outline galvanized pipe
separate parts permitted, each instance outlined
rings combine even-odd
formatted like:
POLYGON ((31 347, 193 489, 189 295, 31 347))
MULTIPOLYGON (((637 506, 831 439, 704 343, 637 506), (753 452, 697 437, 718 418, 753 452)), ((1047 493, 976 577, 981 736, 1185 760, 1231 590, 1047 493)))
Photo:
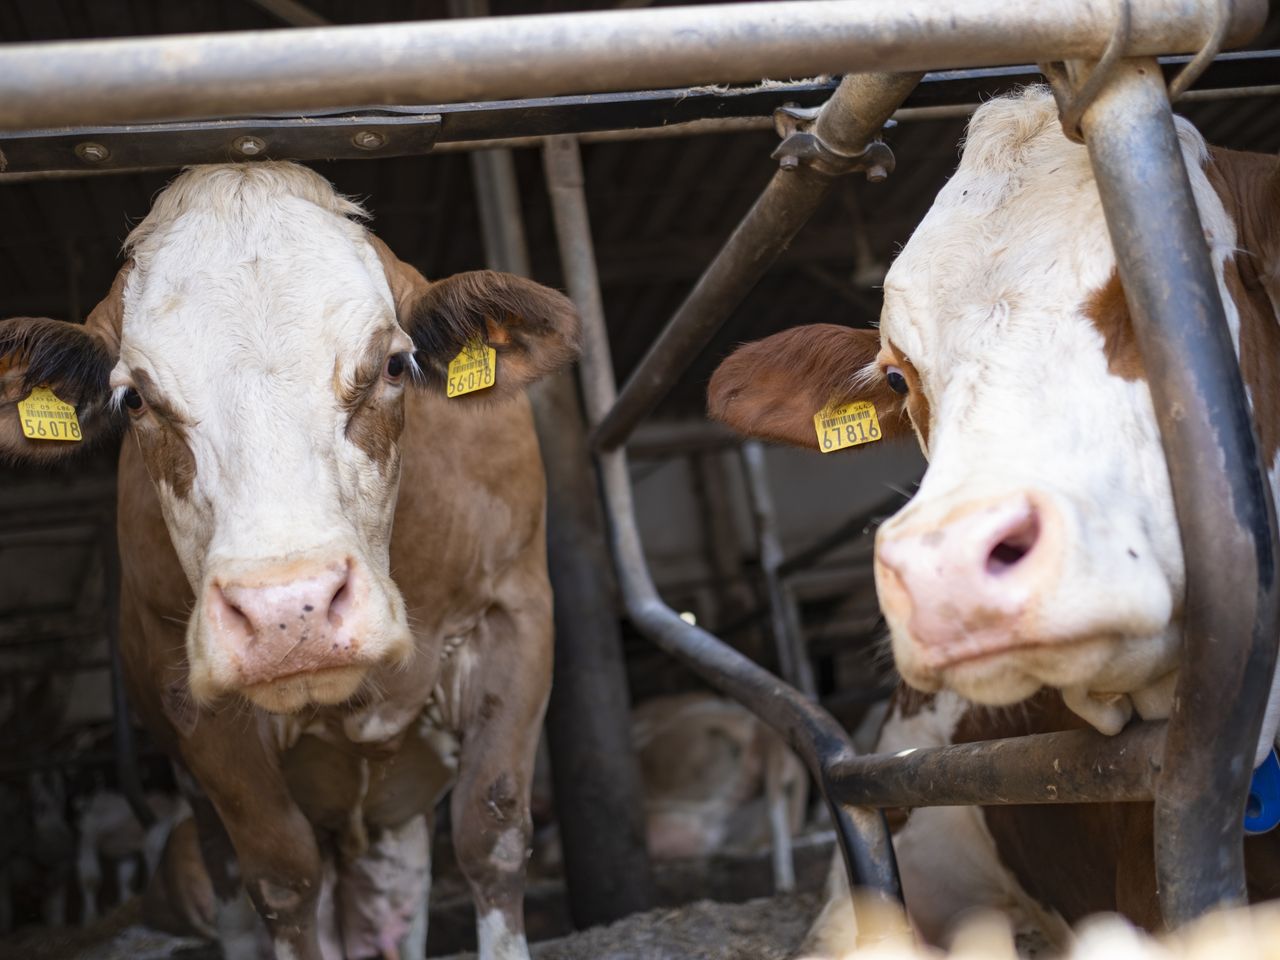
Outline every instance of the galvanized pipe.
POLYGON ((856 757, 835 764, 830 772, 834 791, 843 802, 880 806, 925 807, 934 806, 1079 803, 1150 800, 1161 768, 1161 752, 1165 731, 1163 722, 1139 725, 1111 738, 1086 729, 1044 734, 856 757))
POLYGON ((807 696, 816 699, 817 689, 794 594, 779 572, 784 556, 777 530, 776 513, 770 488, 763 445, 756 441, 747 441, 739 448, 745 484, 755 523, 760 567, 765 584, 772 631, 782 677, 807 696))
MULTIPOLYGON (((807 165, 778 171, 632 373, 615 403, 596 430, 592 440, 597 449, 606 450, 621 446, 637 424, 653 410, 824 200, 834 177, 807 165)), ((838 153, 854 156, 866 147, 920 80, 920 73, 900 75, 858 74, 846 77, 821 110, 814 128, 818 136, 838 153)))
POLYGON ((1083 128, 1150 387, 1170 475, 1185 559, 1184 653, 1156 796, 1156 853, 1159 894, 1165 921, 1176 926, 1219 904, 1245 901, 1241 821, 1254 753, 1276 656, 1277 584, 1275 517, 1229 330, 1177 137, 1161 73, 1154 60, 1123 61, 1083 119, 1083 128))
MULTIPOLYGON (((262 110, 304 110, 345 104, 445 102, 732 82, 866 70, 901 72, 938 68, 1099 57, 1113 31, 1113 4, 1102 2, 1063 3, 1055 0, 906 0, 795 0, 791 2, 728 4, 476 19, 8 45, 0 51, 0 129, 243 114, 262 110)), ((1195 52, 1212 31, 1212 8, 1198 0, 1132 0, 1131 55, 1195 52)), ((1236 0, 1226 44, 1244 43, 1263 25, 1265 0, 1236 0)))
MULTIPOLYGON (((808 767, 827 797, 827 767, 836 760, 854 756, 850 740, 834 719, 800 693, 708 633, 686 622, 660 599, 649 573, 637 527, 625 452, 616 449, 598 457, 614 557, 625 606, 634 625, 657 646, 681 660, 723 692, 742 703, 777 730, 808 767)), ((583 321, 582 388, 589 420, 594 422, 613 405, 616 390, 582 184, 577 144, 571 136, 548 138, 546 162, 566 285, 583 321)), ((893 853, 881 814, 871 809, 850 807, 828 801, 852 883, 900 896, 893 853)))

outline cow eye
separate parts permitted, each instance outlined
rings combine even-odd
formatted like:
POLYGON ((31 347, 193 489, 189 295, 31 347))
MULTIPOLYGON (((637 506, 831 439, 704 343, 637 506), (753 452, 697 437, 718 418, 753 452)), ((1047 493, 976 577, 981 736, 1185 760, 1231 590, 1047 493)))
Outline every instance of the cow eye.
POLYGON ((123 397, 123 405, 133 414, 140 414, 146 405, 140 393, 134 388, 130 387, 125 390, 123 397))
POLYGON ((408 365, 405 354, 401 353, 397 353, 388 357, 385 367, 385 375, 388 380, 392 382, 399 382, 403 377, 408 365))
POLYGON ((901 369, 891 366, 886 368, 885 375, 890 388, 899 394, 904 395, 909 392, 909 385, 901 369))

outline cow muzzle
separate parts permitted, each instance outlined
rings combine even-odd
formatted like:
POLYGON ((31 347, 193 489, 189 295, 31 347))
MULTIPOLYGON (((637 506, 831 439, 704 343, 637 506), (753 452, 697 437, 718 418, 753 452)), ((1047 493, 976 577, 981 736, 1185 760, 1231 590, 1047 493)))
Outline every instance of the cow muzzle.
POLYGON ((1026 491, 1010 495, 952 506, 941 514, 933 509, 883 528, 877 542, 875 573, 881 605, 894 634, 906 636, 915 668, 932 674, 966 662, 1034 644, 1033 623, 1036 601, 1049 588, 1060 569, 1062 518, 1049 499, 1026 491))
POLYGON ((398 604, 386 604, 382 587, 358 558, 343 555, 340 559, 298 561, 216 573, 206 583, 200 611, 199 642, 192 664, 191 688, 198 701, 236 692, 271 712, 290 713, 310 704, 324 705, 342 702, 355 694, 370 667, 405 650, 408 630, 392 613, 398 604))

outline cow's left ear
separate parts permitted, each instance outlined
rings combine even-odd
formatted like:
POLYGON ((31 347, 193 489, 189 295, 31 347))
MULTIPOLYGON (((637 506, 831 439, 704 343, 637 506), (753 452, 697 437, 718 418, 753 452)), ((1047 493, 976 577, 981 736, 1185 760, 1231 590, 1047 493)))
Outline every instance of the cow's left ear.
POLYGON ((390 283, 400 324, 414 341, 417 359, 428 387, 445 390, 449 365, 467 345, 478 341, 494 348, 498 362, 494 387, 457 398, 468 402, 510 397, 540 378, 571 362, 579 354, 580 322, 575 306, 564 294, 512 274, 483 270, 461 273, 436 282, 427 281, 418 270, 395 257, 381 240, 369 235, 390 283))
POLYGON ((401 321, 417 347, 417 358, 428 382, 444 390, 450 364, 467 345, 479 342, 494 348, 496 355, 495 387, 473 395, 479 399, 509 396, 573 360, 579 352, 580 321, 574 305, 564 294, 513 274, 482 270, 461 273, 431 284, 410 306, 408 318, 401 321))

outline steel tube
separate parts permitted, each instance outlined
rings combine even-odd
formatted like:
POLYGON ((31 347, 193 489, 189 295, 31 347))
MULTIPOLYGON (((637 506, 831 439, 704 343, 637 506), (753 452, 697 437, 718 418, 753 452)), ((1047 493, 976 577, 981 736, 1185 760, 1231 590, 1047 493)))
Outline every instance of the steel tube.
POLYGON ((1253 757, 1276 656, 1277 582, 1274 515, 1230 332, 1181 153, 1160 71, 1154 60, 1123 61, 1084 118, 1082 124, 1151 391, 1169 469, 1186 566, 1185 649, 1166 743, 1166 761, 1156 791, 1156 854, 1159 892, 1166 923, 1180 924, 1217 905, 1245 901, 1241 823, 1253 757))
MULTIPOLYGON (((572 373, 564 370, 539 386, 534 393, 534 409, 548 477, 548 562, 553 583, 556 631, 555 673, 546 723, 557 812, 562 836, 569 907, 575 926, 582 928, 606 923, 655 906, 655 888, 646 847, 642 778, 630 731, 630 702, 615 586, 611 578, 597 478, 591 460, 583 411, 572 373)), ((561 142, 559 150, 545 153, 545 173, 566 277, 574 278, 582 271, 578 250, 592 250, 576 144, 561 142)), ((509 193, 515 194, 513 167, 509 193)))
MULTIPOLYGON (((807 165, 790 170, 780 168, 631 375, 616 402, 595 431, 593 441, 597 449, 608 450, 623 444, 637 424, 653 410, 822 202, 834 178, 807 165)), ((846 77, 822 108, 815 126, 817 134, 836 151, 850 156, 861 151, 915 87, 921 75, 857 74, 846 77)))
POLYGON ((1111 738, 1087 729, 904 751, 894 755, 880 754, 856 757, 836 764, 831 771, 833 789, 843 802, 877 806, 925 807, 930 806, 1072 803, 1150 800, 1159 771, 1164 723, 1142 724, 1111 738))
MULTIPOLYGON (((1114 5, 1103 2, 952 0, 795 0, 791 2, 728 4, 351 26, 10 45, 0 51, 0 129, 235 114, 253 110, 303 110, 336 104, 439 102, 730 82, 864 70, 895 71, 1099 57, 1113 31, 1114 5)), ((1194 53, 1211 32, 1213 7, 1196 0, 1130 0, 1133 12, 1132 54, 1194 53)), ((1262 0, 1236 0, 1227 45, 1245 42, 1262 24, 1267 6, 1262 0)))
POLYGON ((777 531, 776 513, 770 488, 763 445, 755 441, 748 441, 739 449, 745 483, 755 523, 760 567, 765 584, 772 629, 781 674, 786 681, 809 697, 816 699, 817 691, 807 647, 801 627, 799 612, 794 594, 779 572, 784 557, 777 531))
MULTIPOLYGON (((835 760, 854 756, 851 742, 835 720, 796 690, 706 632, 686 622, 660 599, 648 571, 636 523, 625 452, 617 449, 598 457, 614 560, 626 609, 634 625, 659 648, 683 661, 707 681, 746 706, 777 730, 807 766, 829 799, 827 769, 835 760)), ((581 174, 576 141, 559 136, 549 140, 545 156, 549 168, 559 168, 556 176, 549 178, 566 284, 583 320, 582 388, 589 421, 595 422, 614 402, 616 391, 585 202, 581 192, 581 174)), ((900 897, 895 860, 883 818, 878 811, 828 802, 852 884, 900 897)))

